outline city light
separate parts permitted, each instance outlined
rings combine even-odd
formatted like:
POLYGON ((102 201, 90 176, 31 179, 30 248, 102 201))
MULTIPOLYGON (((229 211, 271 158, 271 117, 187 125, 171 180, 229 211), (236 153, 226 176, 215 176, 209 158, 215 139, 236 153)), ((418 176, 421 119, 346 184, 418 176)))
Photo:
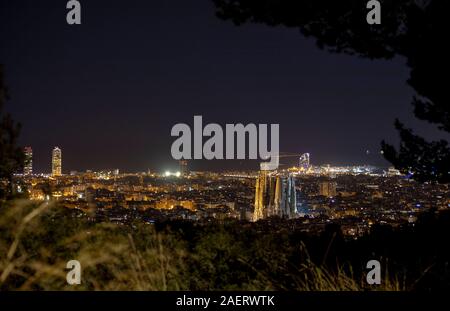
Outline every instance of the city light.
POLYGON ((174 172, 169 171, 165 171, 164 176, 166 177, 170 177, 174 176, 175 177, 179 177, 181 176, 181 172, 180 171, 174 172))

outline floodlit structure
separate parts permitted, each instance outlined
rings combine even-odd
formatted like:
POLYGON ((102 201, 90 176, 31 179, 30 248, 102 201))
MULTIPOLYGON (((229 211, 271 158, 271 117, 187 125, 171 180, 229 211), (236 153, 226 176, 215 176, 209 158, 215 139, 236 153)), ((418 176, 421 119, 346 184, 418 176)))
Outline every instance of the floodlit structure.
POLYGON ((301 155, 299 159, 299 169, 303 171, 307 171, 310 167, 310 155, 309 153, 305 153, 301 155))

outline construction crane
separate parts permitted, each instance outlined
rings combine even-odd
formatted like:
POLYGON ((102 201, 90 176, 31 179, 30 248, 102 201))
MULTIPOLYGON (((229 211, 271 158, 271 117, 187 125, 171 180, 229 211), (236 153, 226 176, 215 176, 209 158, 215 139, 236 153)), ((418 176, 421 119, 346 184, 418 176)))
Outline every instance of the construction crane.
MULTIPOLYGON (((306 161, 306 158, 309 166, 309 162, 310 154, 308 153, 304 153, 302 154, 296 153, 282 152, 281 151, 277 157, 280 159, 281 158, 298 157, 301 159, 304 156, 306 161)), ((279 166, 286 165, 288 164, 285 164, 279 163, 279 166)))

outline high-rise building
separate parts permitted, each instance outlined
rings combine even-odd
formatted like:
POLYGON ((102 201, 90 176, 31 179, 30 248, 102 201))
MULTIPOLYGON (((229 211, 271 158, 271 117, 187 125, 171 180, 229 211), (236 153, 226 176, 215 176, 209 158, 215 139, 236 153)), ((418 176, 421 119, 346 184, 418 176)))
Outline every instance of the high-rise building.
POLYGON ((310 167, 310 154, 308 153, 303 153, 299 159, 299 169, 302 171, 307 171, 310 167))
POLYGON ((62 152, 60 148, 56 147, 53 149, 52 156, 52 175, 55 176, 61 176, 62 172, 62 152))
POLYGON ((24 165, 24 169, 23 171, 24 175, 31 175, 33 171, 32 169, 33 165, 32 161, 33 155, 32 148, 30 147, 25 147, 24 150, 25 160, 24 165))
POLYGON ((336 188, 337 185, 336 182, 326 181, 319 183, 319 194, 326 197, 335 197, 337 193, 336 188))
POLYGON ((180 160, 179 163, 180 168, 180 172, 181 176, 185 176, 189 174, 187 165, 187 161, 185 160, 180 160))

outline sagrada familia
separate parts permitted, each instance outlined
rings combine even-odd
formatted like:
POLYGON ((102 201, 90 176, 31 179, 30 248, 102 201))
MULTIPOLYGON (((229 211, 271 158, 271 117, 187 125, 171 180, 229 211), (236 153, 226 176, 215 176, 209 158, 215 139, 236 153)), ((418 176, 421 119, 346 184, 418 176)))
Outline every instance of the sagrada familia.
POLYGON ((273 171, 261 170, 256 181, 255 198, 255 205, 253 217, 253 221, 257 221, 257 220, 272 216, 278 216, 284 218, 293 218, 297 212, 296 205, 296 196, 295 181, 292 175, 285 176, 281 176, 273 171))

